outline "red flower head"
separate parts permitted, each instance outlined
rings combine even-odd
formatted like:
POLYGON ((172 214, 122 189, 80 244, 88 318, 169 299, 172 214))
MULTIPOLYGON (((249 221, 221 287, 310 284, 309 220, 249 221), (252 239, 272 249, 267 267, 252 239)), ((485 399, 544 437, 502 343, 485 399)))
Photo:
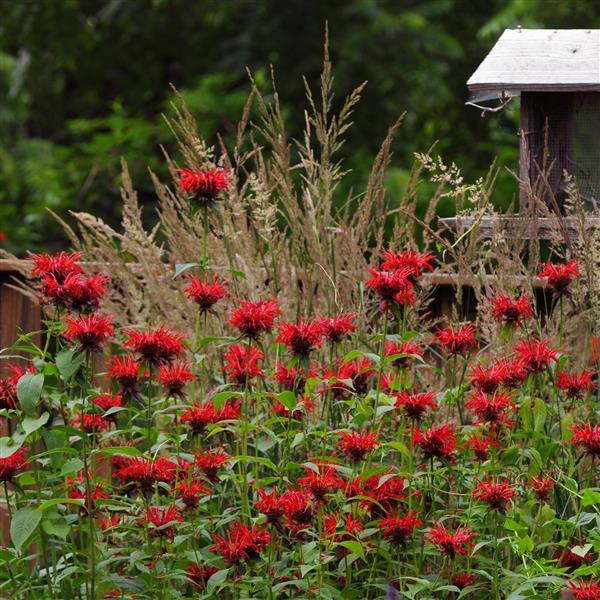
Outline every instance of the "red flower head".
POLYGON ((171 363, 167 363, 160 367, 158 374, 160 380, 168 395, 171 396, 183 396, 183 390, 188 382, 193 381, 196 377, 191 373, 189 363, 181 364, 171 363))
POLYGON ((322 464, 317 466, 318 470, 317 472, 305 465, 306 476, 298 479, 297 483, 303 489, 309 489, 317 501, 324 501, 327 494, 330 494, 343 487, 344 483, 337 471, 332 465, 322 464))
MULTIPOLYGON (((122 405, 122 395, 102 394, 93 399, 93 403, 104 412, 106 412, 114 408, 120 408, 122 405)), ((116 412, 107 417, 105 416, 106 419, 112 420, 116 420, 116 412)))
POLYGON ((457 442, 455 434, 456 430, 454 423, 448 423, 438 427, 432 426, 423 433, 419 429, 415 429, 414 436, 414 442, 422 451, 426 459, 436 457, 442 460, 450 461, 454 460, 457 442))
POLYGON ((365 431, 359 432, 353 431, 351 432, 339 432, 341 439, 338 443, 338 446, 344 455, 353 462, 360 462, 368 454, 372 452, 379 444, 376 433, 365 431))
POLYGON ((264 355, 260 350, 253 346, 237 344, 231 346, 224 356, 225 363, 222 370, 228 374, 228 378, 234 383, 241 386, 245 385, 247 380, 249 382, 256 377, 262 377, 264 374, 260 367, 259 362, 264 359, 264 355))
POLYGON ((106 293, 106 285, 109 280, 105 275, 99 274, 92 276, 85 276, 80 273, 69 273, 61 283, 53 274, 45 275, 42 281, 41 290, 47 302, 66 309, 81 312, 92 312, 98 309, 101 299, 106 293))
POLYGON ((84 431, 89 434, 97 433, 108 429, 109 424, 107 420, 99 414, 91 414, 87 413, 82 415, 78 414, 70 423, 73 427, 82 429, 84 431))
POLYGON ((136 393, 138 389, 138 385, 141 383, 139 374, 140 370, 140 363, 130 356, 113 356, 110 361, 107 376, 120 384, 123 394, 131 395, 136 393))
POLYGON ((552 490, 556 483, 549 477, 535 477, 530 479, 527 483, 534 491, 536 498, 541 501, 545 501, 549 496, 552 490))
POLYGON ((557 354, 557 350, 549 347, 549 342, 546 340, 529 339, 528 341, 524 340, 520 341, 515 348, 515 352, 525 368, 529 372, 540 372, 547 368, 551 362, 558 362, 557 354))
POLYGON ((495 425, 503 424, 508 425, 512 424, 506 418, 507 411, 517 408, 512 401, 509 393, 500 391, 496 391, 492 396, 488 395, 482 392, 477 392, 472 394, 470 400, 464 404, 481 422, 486 422, 495 425))
POLYGON ((181 480, 177 486, 173 488, 173 492, 177 494, 187 509, 193 509, 197 508, 200 498, 206 496, 211 492, 205 482, 194 478, 190 479, 186 477, 181 480))
POLYGON ((118 513, 113 513, 105 516, 103 515, 98 515, 98 523, 102 531, 105 532, 119 525, 122 519, 121 515, 118 513))
POLYGON ((81 315, 76 318, 67 317, 66 320, 67 327, 64 332, 65 337, 70 340, 77 340, 81 350, 90 352, 99 350, 101 346, 114 332, 112 326, 112 318, 109 316, 100 316, 93 313, 86 316, 81 315))
POLYGON ((531 317, 533 313, 531 299, 527 296, 521 296, 515 299, 507 294, 501 294, 492 300, 492 316, 497 322, 512 326, 518 327, 524 319, 531 317))
POLYGON ((152 491, 155 483, 160 482, 169 484, 174 481, 178 466, 175 462, 164 457, 160 457, 153 461, 144 458, 122 457, 113 457, 113 475, 122 485, 131 487, 136 490, 147 492, 152 491))
POLYGON ((476 577, 474 574, 464 572, 462 573, 452 575, 451 580, 451 584, 460 589, 464 589, 474 584, 476 577))
POLYGON ((90 489, 89 499, 86 491, 85 480, 86 480, 85 473, 82 469, 74 480, 71 476, 66 480, 69 487, 68 494, 69 498, 84 501, 81 509, 84 514, 88 514, 95 511, 97 507, 97 501, 109 499, 111 495, 101 484, 97 484, 94 489, 90 489))
POLYGON ((238 308, 233 309, 229 323, 240 331, 242 336, 249 337, 254 339, 259 337, 263 333, 269 333, 273 328, 275 319, 278 315, 282 314, 275 300, 268 299, 255 302, 246 301, 242 301, 238 308))
POLYGON ((22 469, 27 462, 26 453, 24 448, 20 448, 10 455, 4 458, 0 458, 0 481, 5 482, 11 481, 18 471, 22 469))
POLYGON ((406 355, 404 356, 399 356, 392 361, 391 363, 394 367, 403 369, 408 367, 412 361, 423 359, 423 354, 419 346, 408 341, 403 342, 399 345, 391 341, 386 341, 384 355, 385 359, 397 355, 406 355))
POLYGON ((399 503, 406 498, 408 493, 405 479, 390 472, 388 472, 380 476, 374 475, 364 480, 359 478, 352 482, 347 494, 350 497, 356 497, 361 496, 361 505, 367 508, 373 516, 382 515, 395 511, 399 503))
POLYGON ((198 305, 201 312, 209 311, 219 300, 230 297, 225 288, 225 282, 221 282, 217 276, 210 283, 207 276, 203 280, 199 278, 189 277, 187 286, 184 290, 184 294, 198 305))
POLYGON ((172 540, 175 536, 177 531, 174 524, 178 522, 183 522, 183 518, 179 513, 176 506, 172 505, 168 507, 153 506, 149 507, 147 515, 142 519, 141 523, 150 522, 154 527, 150 529, 150 535, 157 537, 165 537, 172 540))
POLYGON ((194 564, 189 564, 186 570, 187 577, 190 579, 194 586, 199 592, 203 592, 210 577, 219 570, 215 567, 205 565, 201 568, 194 564))
POLYGON ((256 509, 266 516, 269 523, 279 523, 280 519, 285 513, 284 508, 277 496, 277 490, 274 489, 269 493, 262 489, 258 489, 258 493, 260 498, 255 504, 256 509))
POLYGON ((194 434, 202 434, 208 425, 222 421, 239 419, 240 413, 240 402, 226 402, 220 409, 215 409, 213 402, 209 401, 201 405, 195 404, 185 410, 181 417, 181 422, 189 425, 194 434))
POLYGON ((305 321, 300 320, 297 324, 286 322, 282 323, 279 327, 279 334, 274 342, 283 343, 291 354, 304 358, 308 357, 311 352, 321 347, 322 343, 323 331, 321 322, 313 320, 305 321))
POLYGON ((129 330, 125 332, 129 337, 124 346, 132 348, 140 355, 141 359, 152 364, 160 364, 178 357, 182 354, 184 348, 181 335, 173 331, 164 325, 160 325, 153 331, 147 331, 129 330))
POLYGON ((415 393, 410 393, 406 391, 401 391, 397 396, 396 407, 402 408, 406 415, 413 420, 420 420, 428 409, 435 410, 437 406, 435 399, 437 393, 433 392, 415 393))
POLYGON ((501 382, 502 370, 497 366, 493 366, 477 364, 469 374, 470 380, 473 387, 483 393, 492 394, 496 391, 501 382))
MULTIPOLYGON (((301 420, 304 414, 311 413, 313 406, 313 402, 308 396, 297 402, 297 403, 291 414, 291 418, 295 420, 301 420)), ((276 398, 273 408, 275 414, 286 419, 290 417, 290 410, 278 400, 276 398)))
POLYGON ((496 361, 493 371, 500 384, 507 388, 516 388, 522 385, 528 374, 528 370, 524 361, 519 358, 511 360, 496 361))
POLYGON ((505 512, 507 504, 511 503, 513 498, 517 493, 515 487, 506 481, 490 480, 486 477, 483 481, 479 480, 477 486, 472 492, 473 497, 488 504, 490 509, 497 510, 501 512, 505 512))
POLYGON ((595 580, 591 576, 589 582, 582 581, 576 582, 568 582, 569 590, 574 598, 574 600, 600 600, 600 579, 595 580))
POLYGON ((232 458, 224 452, 220 447, 216 449, 209 449, 205 451, 201 451, 195 454, 196 459, 195 464, 210 482, 215 483, 219 481, 218 474, 219 470, 226 466, 232 458))
POLYGON ((332 318, 322 318, 321 323, 322 335, 330 341, 334 343, 339 343, 352 332, 356 331, 357 327, 353 322, 356 316, 355 312, 347 314, 340 314, 332 318))
POLYGON ((411 285, 409 280, 410 272, 408 269, 404 269, 393 271, 380 271, 370 268, 371 279, 366 282, 365 286, 374 290, 380 299, 382 310, 386 310, 389 304, 393 305, 397 303, 396 297, 406 291, 411 285))
POLYGON ((408 540, 412 537, 415 528, 424 525, 414 512, 409 512, 401 516, 396 514, 389 515, 378 523, 378 528, 383 530, 383 536, 391 542, 400 545, 405 545, 408 540))
POLYGON ((210 548, 210 552, 219 553, 228 565, 235 565, 245 561, 249 561, 258 558, 261 552, 270 543, 270 536, 268 531, 255 526, 251 528, 240 522, 234 522, 227 533, 225 537, 214 535, 213 538, 216 544, 210 548))
POLYGON ((593 371, 584 371, 580 373, 567 373, 562 371, 557 374, 556 387, 560 389, 564 390, 566 397, 570 399, 580 399, 586 394, 595 390, 596 386, 594 379, 596 375, 593 371))
POLYGON ((444 329, 438 328, 436 338, 444 350, 451 355, 465 355, 477 346, 477 342, 474 336, 476 330, 473 324, 466 325, 453 328, 449 327, 444 329))
POLYGON ((213 201, 223 191, 229 191, 229 171, 219 168, 203 169, 181 169, 178 171, 179 179, 179 185, 181 193, 188 193, 195 194, 201 202, 207 204, 213 201))
POLYGON ((351 393, 359 395, 364 394, 368 391, 368 387, 371 380, 377 372, 372 361, 364 357, 359 360, 353 360, 346 362, 340 361, 337 372, 332 372, 326 371, 324 375, 324 379, 337 379, 329 387, 336 398, 344 397, 351 393), (351 381, 351 387, 345 382, 351 381))
POLYGON ((427 539, 438 548, 441 553, 449 558, 454 559, 457 554, 464 555, 469 555, 472 545, 471 539, 476 536, 469 529, 458 526, 454 533, 449 532, 441 522, 430 529, 427 539))
POLYGON ((421 253, 410 250, 406 250, 400 253, 395 253, 389 250, 383 250, 383 256, 385 260, 381 265, 382 271, 390 271, 407 270, 409 279, 414 280, 418 279, 422 274, 425 269, 433 271, 433 266, 431 263, 434 259, 433 253, 421 253))
POLYGON ((570 570, 574 570, 591 561, 593 557, 593 553, 589 552, 582 556, 574 552, 569 548, 558 547, 554 554, 554 558, 559 561, 559 566, 570 570))
POLYGON ((573 433, 572 444, 583 447, 585 454, 595 457, 600 457, 600 425, 593 426, 589 423, 587 423, 582 426, 574 425, 572 429, 573 433))
POLYGON ((55 278, 58 283, 62 283, 70 273, 82 273, 82 268, 76 263, 83 255, 79 252, 72 253, 60 252, 54 255, 44 254, 35 254, 31 256, 34 266, 31 273, 34 277, 42 278, 49 275, 55 278))
POLYGON ((7 365, 11 372, 9 376, 4 379, 0 379, 0 409, 15 409, 18 405, 17 383, 22 376, 27 372, 34 372, 33 367, 28 367, 27 370, 18 365, 7 365))
POLYGON ((488 460, 492 448, 499 448, 499 443, 492 438, 478 437, 474 435, 465 442, 464 446, 470 448, 473 452, 477 460, 482 462, 488 460))
POLYGON ((287 518, 289 526, 295 529, 304 525, 310 522, 313 516, 312 495, 310 491, 306 490, 297 490, 292 488, 280 495, 280 503, 283 509, 283 513, 287 518))
POLYGON ((571 260, 566 264, 558 264, 548 263, 539 265, 543 268, 539 275, 540 278, 546 278, 546 283, 552 290, 552 294, 555 299, 559 298, 564 295, 569 295, 571 289, 569 289, 573 279, 579 278, 579 266, 576 261, 571 260))
POLYGON ((304 392, 306 381, 309 377, 316 377, 317 373, 311 368, 307 374, 304 369, 291 366, 290 368, 282 364, 278 364, 274 377, 275 381, 280 384, 283 388, 300 394, 304 392))
MULTIPOLYGON (((345 516, 339 516, 333 512, 323 517, 323 530, 324 534, 327 538, 331 538, 336 542, 355 540, 359 534, 364 528, 361 522, 350 515, 345 516), (336 532, 338 524, 341 524, 343 531, 336 532)), ((340 548, 342 555, 346 553, 348 549, 340 548)))

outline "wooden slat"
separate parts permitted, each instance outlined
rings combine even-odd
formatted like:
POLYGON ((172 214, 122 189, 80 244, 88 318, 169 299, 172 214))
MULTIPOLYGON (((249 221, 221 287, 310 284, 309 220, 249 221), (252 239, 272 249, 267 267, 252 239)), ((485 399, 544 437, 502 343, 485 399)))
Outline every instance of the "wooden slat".
POLYGON ((556 30, 534 29, 506 29, 493 48, 467 82, 470 91, 497 90, 534 91, 600 91, 600 30, 556 30))
MULTIPOLYGON (((439 219, 438 224, 447 230, 456 231, 465 231, 477 224, 481 237, 490 238, 500 233, 517 236, 521 239, 553 239, 563 231, 572 239, 577 239, 579 235, 579 223, 572 217, 540 217, 534 220, 528 217, 522 217, 518 215, 500 215, 496 216, 485 216, 480 219, 472 216, 461 216, 439 219)), ((591 216, 586 218, 584 226, 587 231, 600 227, 600 218, 591 216)))

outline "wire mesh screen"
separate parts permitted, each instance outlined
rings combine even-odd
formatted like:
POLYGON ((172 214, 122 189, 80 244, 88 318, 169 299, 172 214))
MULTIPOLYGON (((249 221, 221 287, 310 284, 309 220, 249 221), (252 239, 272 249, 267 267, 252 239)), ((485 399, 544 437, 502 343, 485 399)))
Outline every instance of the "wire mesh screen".
POLYGON ((600 201, 600 93, 586 93, 584 94, 573 94, 571 148, 567 169, 576 179, 582 197, 591 205, 600 201))

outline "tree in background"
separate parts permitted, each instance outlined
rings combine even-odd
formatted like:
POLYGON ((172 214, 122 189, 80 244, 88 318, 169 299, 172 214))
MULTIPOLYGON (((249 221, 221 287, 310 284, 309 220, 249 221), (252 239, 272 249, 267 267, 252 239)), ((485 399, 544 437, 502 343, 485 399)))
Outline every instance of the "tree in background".
MULTIPOLYGON (((144 204, 154 203, 148 168, 164 176, 160 145, 171 144, 171 136, 160 115, 169 111, 170 83, 180 90, 208 140, 233 131, 249 89, 245 66, 252 71, 259 86, 267 90, 270 82, 269 64, 273 65, 278 88, 291 131, 302 130, 303 75, 313 82, 320 72, 324 26, 329 23, 336 87, 341 97, 363 79, 369 80, 345 154, 356 185, 366 177, 366 165, 397 114, 408 111, 395 147, 396 162, 388 177, 391 201, 402 193, 414 151, 425 151, 438 139, 436 151, 460 165, 468 180, 483 175, 497 156, 499 166, 517 166, 517 124, 515 108, 481 119, 479 111, 465 107, 467 79, 505 27, 595 27, 600 22, 600 7, 591 0, 552 1, 548 0, 356 0, 307 3, 296 0, 284 2, 157 0, 66 0, 59 2, 4 0, 0 26, 0 89, 4 101, 0 107, 0 226, 7 234, 5 243, 10 250, 56 248, 64 244, 61 229, 47 211, 86 210, 116 222, 120 210, 119 189, 120 159, 125 156, 144 204)), ((497 189, 497 203, 507 205, 517 190, 510 174, 501 168, 497 189)), ((153 219, 153 210, 146 210, 147 219, 153 219)), ((451 205, 441 209, 452 214, 451 205)))

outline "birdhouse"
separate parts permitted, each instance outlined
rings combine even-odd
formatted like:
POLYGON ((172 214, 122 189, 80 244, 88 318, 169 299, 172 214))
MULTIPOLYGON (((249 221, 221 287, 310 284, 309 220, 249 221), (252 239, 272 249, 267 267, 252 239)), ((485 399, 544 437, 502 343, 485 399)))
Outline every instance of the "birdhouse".
POLYGON ((498 110, 513 99, 520 99, 520 201, 522 210, 535 205, 534 199, 544 201, 555 214, 561 212, 566 194, 566 175, 574 181, 584 202, 592 207, 600 203, 600 75, 600 30, 530 30, 518 28, 506 30, 467 82, 470 93, 468 104, 484 110, 498 110), (486 106, 491 100, 496 107, 486 106))
POLYGON ((565 196, 565 172, 574 178, 583 199, 592 205, 600 200, 600 138, 598 134, 600 123, 600 30, 528 30, 519 28, 505 31, 490 52, 467 82, 471 97, 468 103, 478 105, 493 98, 506 102, 511 97, 520 96, 521 174, 521 202, 528 192, 526 183, 544 180, 545 196, 553 195, 559 209, 565 196))

